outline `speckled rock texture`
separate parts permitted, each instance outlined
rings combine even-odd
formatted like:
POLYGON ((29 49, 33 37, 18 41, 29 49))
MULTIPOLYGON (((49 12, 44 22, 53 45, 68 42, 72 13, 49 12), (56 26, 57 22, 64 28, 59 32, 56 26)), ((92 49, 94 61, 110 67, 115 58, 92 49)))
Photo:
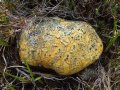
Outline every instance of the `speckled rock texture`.
POLYGON ((101 54, 103 50, 103 45, 101 40, 97 34, 95 30, 95 29, 85 22, 81 21, 75 21, 65 20, 60 18, 54 17, 48 17, 50 18, 45 18, 41 19, 38 23, 30 26, 31 25, 28 26, 22 31, 19 44, 20 48, 19 49, 19 53, 21 61, 23 62, 27 61, 28 63, 29 64, 35 66, 43 66, 43 67, 51 69, 55 71, 59 74, 64 75, 71 75, 76 73, 85 68, 89 65, 93 63, 98 59, 101 54))

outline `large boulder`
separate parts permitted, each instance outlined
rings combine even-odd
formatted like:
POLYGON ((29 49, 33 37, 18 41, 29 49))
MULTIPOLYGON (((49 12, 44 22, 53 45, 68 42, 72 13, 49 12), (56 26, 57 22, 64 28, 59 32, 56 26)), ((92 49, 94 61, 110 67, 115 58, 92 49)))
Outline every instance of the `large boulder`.
POLYGON ((54 17, 50 17, 48 18, 44 18, 35 24, 30 24, 22 31, 19 44, 20 47, 19 52, 20 58, 22 62, 26 62, 25 61, 29 64, 35 66, 43 66, 43 67, 51 69, 62 75, 70 75, 76 73, 85 68, 89 65, 93 63, 98 59, 101 54, 103 50, 103 45, 101 40, 97 34, 94 28, 87 23, 82 21, 75 21, 65 20, 60 18, 54 17))

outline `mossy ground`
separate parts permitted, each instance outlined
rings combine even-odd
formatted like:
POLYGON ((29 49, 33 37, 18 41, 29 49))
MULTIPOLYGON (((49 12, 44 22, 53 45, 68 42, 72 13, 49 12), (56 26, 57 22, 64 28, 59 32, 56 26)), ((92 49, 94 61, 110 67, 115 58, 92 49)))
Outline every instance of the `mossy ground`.
POLYGON ((118 0, 38 0, 3 0, 3 2, 0 1, 0 56, 0 88, 4 90, 28 90, 54 90, 52 89, 59 90, 92 90, 90 89, 97 90, 120 90, 120 1, 118 0), (56 74, 53 74, 54 72, 50 70, 46 70, 34 67, 30 67, 26 62, 26 65, 22 64, 19 59, 18 50, 18 42, 20 33, 24 27, 28 24, 27 21, 34 19, 35 15, 36 17, 41 16, 56 16, 67 19, 74 20, 81 20, 85 21, 89 23, 95 28, 97 33, 98 33, 102 40, 104 45, 104 49, 103 53, 97 62, 85 69, 81 72, 74 75, 68 77, 60 76, 56 74))

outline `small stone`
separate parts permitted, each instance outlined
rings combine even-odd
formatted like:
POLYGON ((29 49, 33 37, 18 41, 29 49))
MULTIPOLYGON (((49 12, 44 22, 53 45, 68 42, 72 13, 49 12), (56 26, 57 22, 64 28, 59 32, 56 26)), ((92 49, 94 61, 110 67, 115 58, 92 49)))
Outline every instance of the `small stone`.
POLYGON ((85 22, 81 21, 74 21, 66 20, 59 18, 55 17, 51 17, 47 18, 47 17, 42 19, 38 22, 37 23, 27 27, 22 31, 19 44, 20 47, 19 52, 20 57, 21 61, 25 62, 25 61, 29 62, 27 63, 34 66, 38 66, 40 65, 46 68, 47 68, 51 69, 55 71, 59 74, 64 75, 71 75, 76 73, 87 67, 89 65, 93 63, 98 59, 101 54, 103 50, 103 45, 101 40, 97 34, 95 30, 95 29, 85 22))

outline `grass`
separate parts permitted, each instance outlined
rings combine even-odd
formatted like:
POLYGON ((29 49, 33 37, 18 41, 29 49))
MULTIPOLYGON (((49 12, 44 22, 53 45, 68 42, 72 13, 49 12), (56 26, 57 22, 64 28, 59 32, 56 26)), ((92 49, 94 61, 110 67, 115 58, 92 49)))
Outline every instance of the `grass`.
POLYGON ((113 6, 113 8, 112 13, 114 21, 113 26, 113 34, 109 41, 108 45, 107 46, 106 50, 108 50, 116 40, 120 35, 120 32, 118 31, 117 24, 117 16, 116 18, 117 14, 117 9, 119 5, 119 3, 115 3, 114 1, 113 6))
POLYGON ((120 25, 119 27, 120 20, 119 15, 120 7, 120 3, 114 0, 101 0, 97 1, 91 0, 82 0, 78 2, 77 0, 60 0, 62 1, 56 0, 42 0, 38 2, 36 1, 38 0, 29 0, 29 2, 25 0, 4 0, 5 4, 0 2, 0 17, 1 15, 4 17, 0 18, 0 70, 1 68, 0 75, 0 88, 6 90, 26 90, 27 87, 30 90, 44 90, 51 90, 55 89, 62 90, 120 90, 120 43, 119 39, 120 35, 120 25), (23 64, 20 61, 18 53, 18 48, 17 44, 18 44, 19 31, 21 31, 24 26, 25 23, 22 21, 25 21, 35 16, 60 16, 58 17, 74 20, 82 20, 87 22, 91 24, 96 30, 96 31, 102 39, 104 46, 104 51, 102 55, 98 61, 89 67, 84 70, 83 71, 71 76, 67 77, 56 75, 52 75, 47 72, 42 70, 38 68, 29 66, 27 63, 23 64), (25 20, 21 21, 21 16, 25 20), (10 33, 13 29, 14 33, 10 33))
POLYGON ((35 82, 41 79, 41 77, 39 77, 35 78, 33 73, 28 64, 26 60, 26 63, 25 64, 30 75, 30 80, 33 82, 35 82))
POLYGON ((0 46, 8 46, 8 44, 4 39, 0 38, 0 46))

